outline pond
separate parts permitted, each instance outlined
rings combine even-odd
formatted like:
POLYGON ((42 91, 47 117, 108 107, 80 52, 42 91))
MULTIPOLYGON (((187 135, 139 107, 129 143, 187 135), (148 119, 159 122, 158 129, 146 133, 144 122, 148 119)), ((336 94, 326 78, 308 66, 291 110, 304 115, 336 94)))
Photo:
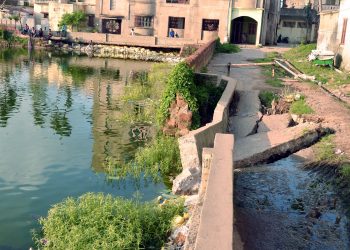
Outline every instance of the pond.
POLYGON ((136 149, 152 136, 153 127, 148 124, 128 124, 117 119, 123 112, 119 103, 124 89, 132 80, 134 72, 146 72, 153 64, 144 62, 70 56, 55 56, 48 53, 30 54, 25 51, 1 51, 0 56, 0 200, 0 249, 29 249, 32 244, 30 229, 38 227, 37 219, 41 216, 46 216, 48 209, 54 204, 61 201, 68 196, 77 197, 87 192, 101 192, 129 198, 140 194, 143 200, 149 200, 154 198, 167 188, 163 183, 154 183, 144 180, 135 181, 132 177, 121 182, 109 177, 105 170, 104 164, 106 160, 124 161, 133 156, 136 149))

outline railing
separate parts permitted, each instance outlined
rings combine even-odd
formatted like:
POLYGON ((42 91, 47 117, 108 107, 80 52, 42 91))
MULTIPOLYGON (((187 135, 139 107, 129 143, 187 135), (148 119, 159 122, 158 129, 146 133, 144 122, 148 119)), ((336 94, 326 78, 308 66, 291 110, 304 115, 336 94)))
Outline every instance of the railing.
POLYGON ((337 10, 339 9, 339 5, 326 5, 322 4, 321 7, 321 11, 328 11, 337 10))
POLYGON ((166 3, 170 3, 181 4, 189 4, 190 2, 190 0, 166 0, 166 3))
POLYGON ((35 0, 35 4, 47 3, 52 2, 58 2, 58 0, 35 0))

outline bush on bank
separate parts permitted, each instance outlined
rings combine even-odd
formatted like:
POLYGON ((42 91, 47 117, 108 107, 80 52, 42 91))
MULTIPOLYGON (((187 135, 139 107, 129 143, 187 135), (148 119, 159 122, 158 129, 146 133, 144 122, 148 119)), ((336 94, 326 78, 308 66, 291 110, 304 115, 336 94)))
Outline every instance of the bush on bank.
MULTIPOLYGON (((27 46, 28 40, 27 38, 22 38, 14 35, 13 32, 5 29, 0 29, 0 41, 4 41, 5 42, 7 47, 16 46, 24 47, 27 46)), ((1 42, 0 44, 1 46, 1 42)))
POLYGON ((183 200, 172 200, 165 204, 160 205, 155 202, 142 203, 138 201, 119 198, 115 198, 110 195, 96 194, 88 193, 76 199, 68 198, 62 202, 55 205, 49 210, 47 217, 39 220, 42 230, 33 234, 38 248, 43 249, 151 249, 160 249, 163 245, 167 236, 170 231, 173 218, 177 215, 181 215, 184 211, 183 200))
POLYGON ((218 40, 217 38, 216 43, 215 52, 218 53, 236 53, 240 52, 241 49, 236 45, 228 43, 221 43, 219 38, 218 40))
POLYGON ((196 119, 198 126, 198 120, 199 116, 198 111, 198 105, 196 95, 196 88, 194 80, 194 72, 187 63, 181 62, 176 65, 170 73, 166 84, 166 88, 160 103, 160 106, 157 113, 157 119, 159 124, 163 125, 166 120, 169 116, 169 108, 171 104, 175 99, 177 94, 181 95, 189 105, 189 109, 192 111, 194 119, 196 119))

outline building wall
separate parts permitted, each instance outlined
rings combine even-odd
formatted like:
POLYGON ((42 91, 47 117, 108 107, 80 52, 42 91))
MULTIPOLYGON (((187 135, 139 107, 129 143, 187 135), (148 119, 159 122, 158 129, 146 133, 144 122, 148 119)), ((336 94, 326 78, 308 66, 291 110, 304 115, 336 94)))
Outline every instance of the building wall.
POLYGON ((339 11, 330 11, 324 12, 320 14, 320 25, 318 38, 317 43, 317 49, 324 50, 330 50, 337 54, 341 55, 341 67, 345 69, 346 71, 350 71, 350 0, 345 0, 341 2, 339 11), (344 44, 340 44, 342 35, 344 18, 348 18, 348 22, 346 34, 344 44))
POLYGON ((260 37, 263 18, 263 9, 259 8, 260 9, 245 9, 235 8, 234 6, 232 16, 232 20, 237 18, 240 17, 246 16, 251 18, 257 21, 257 31, 256 40, 255 44, 257 45, 260 44, 260 37))
POLYGON ((60 1, 55 1, 41 2, 39 1, 34 4, 34 13, 35 23, 38 27, 39 24, 43 29, 45 28, 55 30, 53 31, 59 30, 58 25, 62 17, 66 13, 70 13, 80 10, 89 15, 95 15, 95 0, 85 0, 82 2, 70 2, 67 0, 58 0, 60 1), (44 18, 44 13, 48 13, 48 18, 44 18))
POLYGON ((260 41, 261 43, 269 45, 275 44, 277 41, 277 27, 279 22, 280 16, 280 2, 277 0, 265 0, 265 5, 264 10, 265 8, 263 19, 262 37, 260 41))
POLYGON ((339 12, 337 11, 332 11, 334 12, 329 12, 321 13, 320 16, 320 21, 318 35, 317 45, 317 49, 322 50, 329 50, 333 51, 337 50, 338 44, 337 38, 338 26, 339 12))
POLYGON ((276 31, 279 20, 280 10, 280 2, 277 0, 267 0, 263 1, 257 0, 234 0, 232 12, 232 20, 242 16, 246 16, 251 18, 257 21, 257 26, 256 45, 260 44, 264 45, 276 43, 277 39, 276 31))
POLYGON ((341 65, 345 70, 350 71, 350 0, 342 0, 340 6, 339 17, 338 21, 337 40, 340 45, 339 46, 339 51, 342 55, 342 65, 341 65), (348 19, 347 23, 347 27, 344 45, 340 44, 343 28, 344 18, 348 19))
POLYGON ((185 18, 185 29, 173 29, 181 38, 185 38, 206 41, 219 36, 221 40, 227 40, 229 6, 230 0, 190 0, 189 3, 167 3, 166 0, 136 0, 132 2, 125 0, 118 0, 116 9, 111 10, 110 0, 96 0, 96 17, 100 20, 99 25, 102 26, 102 19, 115 18, 121 20, 121 35, 129 35, 132 28, 135 30, 136 35, 153 35, 159 37, 165 37, 169 36, 169 17, 180 17, 185 18), (202 23, 203 19, 214 19, 219 20, 219 27, 217 31, 202 31, 202 23), (136 27, 135 22, 136 16, 146 16, 153 17, 153 27, 136 27))
MULTIPOLYGON (((288 37, 289 39, 289 43, 294 44, 305 42, 307 34, 307 29, 305 28, 300 28, 297 23, 305 23, 305 21, 301 20, 295 21, 297 20, 293 20, 283 19, 280 24, 278 28, 277 35, 281 35, 283 39, 283 37, 288 37), (292 27, 285 27, 283 26, 283 22, 294 22, 296 26, 292 27)), ((314 23, 311 28, 311 36, 309 37, 314 38, 315 36, 316 30, 316 26, 314 23)), ((313 42, 317 42, 315 41, 310 41, 313 42)))

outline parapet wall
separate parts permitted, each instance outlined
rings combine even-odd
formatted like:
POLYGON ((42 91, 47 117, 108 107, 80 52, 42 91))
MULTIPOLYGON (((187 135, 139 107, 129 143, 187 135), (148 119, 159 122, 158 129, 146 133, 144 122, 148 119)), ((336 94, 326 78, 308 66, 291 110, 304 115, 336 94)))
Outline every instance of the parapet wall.
MULTIPOLYGON (((197 204, 199 213, 199 225, 192 225, 191 230, 197 230, 197 234, 194 240, 194 250, 210 250, 214 249, 227 250, 232 250, 234 245, 233 232, 234 212, 233 197, 234 193, 233 160, 234 138, 233 134, 223 134, 217 133, 215 137, 214 146, 210 153, 212 157, 205 171, 203 171, 200 195, 202 202, 197 204), (207 172, 205 176, 203 172, 207 172)), ((186 245, 185 249, 193 248, 188 245, 186 245)))
POLYGON ((112 45, 139 46, 144 47, 150 47, 173 48, 181 48, 185 44, 196 44, 198 45, 203 44, 203 41, 191 39, 181 38, 172 38, 164 37, 160 38, 155 36, 130 36, 111 34, 100 33, 78 32, 68 32, 68 40, 75 42, 75 41, 83 43, 88 43, 93 40, 93 43, 96 43, 112 45))
POLYGON ((179 138, 179 144, 181 160, 183 171, 173 182, 173 193, 178 194, 189 194, 198 192, 201 178, 202 150, 207 147, 214 147, 214 139, 217 133, 224 133, 227 131, 229 116, 229 108, 233 98, 236 86, 236 80, 232 78, 221 75, 220 84, 226 84, 226 87, 214 111, 213 121, 205 126, 191 132, 185 136, 179 138))
POLYGON ((208 64, 212 57, 215 51, 216 40, 212 40, 199 48, 197 51, 187 58, 186 57, 186 62, 192 67, 193 67, 196 72, 198 72, 204 67, 208 64))

